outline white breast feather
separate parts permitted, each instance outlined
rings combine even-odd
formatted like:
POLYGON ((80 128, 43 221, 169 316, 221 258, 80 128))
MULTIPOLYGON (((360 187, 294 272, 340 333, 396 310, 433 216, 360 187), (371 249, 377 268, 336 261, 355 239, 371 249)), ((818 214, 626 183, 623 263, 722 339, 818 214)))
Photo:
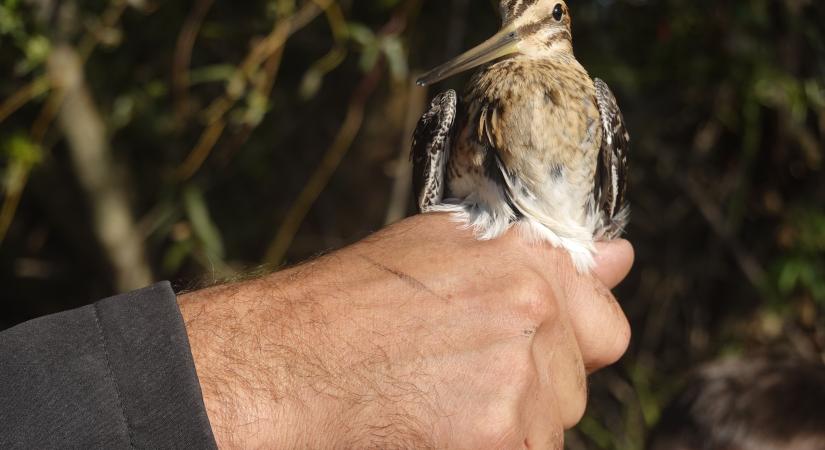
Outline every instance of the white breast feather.
POLYGON ((593 234, 597 224, 598 215, 588 213, 575 206, 569 184, 562 178, 544 186, 544 192, 538 196, 524 189, 520 181, 505 177, 508 190, 514 193, 512 200, 524 217, 515 223, 516 214, 509 205, 504 189, 490 179, 465 175, 461 178, 453 181, 452 188, 456 193, 470 192, 462 199, 450 199, 439 205, 435 205, 428 211, 452 213, 453 220, 473 230, 477 239, 488 240, 501 236, 513 225, 517 225, 519 232, 528 240, 534 242, 550 242, 553 246, 563 248, 568 251, 577 270, 581 273, 587 273, 594 265, 594 251, 593 234))

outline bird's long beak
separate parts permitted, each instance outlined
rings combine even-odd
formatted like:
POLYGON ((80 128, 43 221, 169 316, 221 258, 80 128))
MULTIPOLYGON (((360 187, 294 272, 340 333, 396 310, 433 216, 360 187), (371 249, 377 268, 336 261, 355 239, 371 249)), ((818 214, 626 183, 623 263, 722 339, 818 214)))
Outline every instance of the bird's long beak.
POLYGON ((472 69, 518 51, 518 34, 513 26, 503 29, 491 38, 474 48, 438 67, 425 74, 416 81, 419 86, 426 86, 443 80, 452 76, 472 69))

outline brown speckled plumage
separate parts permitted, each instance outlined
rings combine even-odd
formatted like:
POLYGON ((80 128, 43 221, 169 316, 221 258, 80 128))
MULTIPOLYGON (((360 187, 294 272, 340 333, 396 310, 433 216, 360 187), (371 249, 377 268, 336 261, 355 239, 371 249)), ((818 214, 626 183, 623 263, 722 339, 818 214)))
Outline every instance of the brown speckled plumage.
POLYGON ((627 218, 624 202, 627 140, 622 118, 611 92, 603 82, 592 79, 573 55, 567 6, 562 2, 547 0, 503 0, 501 5, 504 21, 502 32, 482 46, 433 71, 422 79, 425 84, 469 68, 489 55, 490 60, 475 73, 459 102, 452 90, 440 95, 420 123, 413 148, 413 158, 419 173, 441 170, 444 180, 418 180, 416 189, 422 211, 452 211, 461 221, 474 228, 480 238, 494 238, 518 221, 530 237, 551 242, 569 250, 578 268, 583 271, 592 265, 593 240, 618 237, 627 218), (423 149, 426 142, 439 142, 423 149), (449 131, 443 132, 448 121, 449 131))
MULTIPOLYGON (((528 189, 537 193, 547 177, 562 173, 568 183, 577 186, 576 201, 583 215, 588 199, 592 197, 597 163, 598 144, 601 140, 601 128, 595 125, 599 123, 599 113, 595 99, 595 89, 592 81, 581 66, 574 60, 564 64, 558 62, 515 58, 493 64, 478 72, 469 84, 464 99, 467 105, 467 120, 453 148, 454 152, 448 163, 450 173, 459 175, 465 172, 482 172, 488 151, 496 151, 507 171, 517 175, 528 189)), ((466 196, 469 192, 452 192, 458 196, 466 196)))

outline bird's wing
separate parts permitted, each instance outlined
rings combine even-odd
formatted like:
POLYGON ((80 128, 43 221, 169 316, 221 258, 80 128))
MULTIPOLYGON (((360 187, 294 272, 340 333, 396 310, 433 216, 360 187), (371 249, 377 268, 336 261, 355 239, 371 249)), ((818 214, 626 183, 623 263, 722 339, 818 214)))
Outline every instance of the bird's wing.
POLYGON ((597 194, 596 199, 604 217, 604 226, 601 234, 608 239, 616 238, 621 234, 627 221, 626 194, 628 167, 629 135, 626 129, 623 117, 612 91, 604 81, 596 78, 594 82, 596 90, 596 99, 600 115, 603 134, 600 151, 595 190, 597 194))
POLYGON ((444 174, 447 161, 449 157, 451 141, 457 110, 457 95, 455 91, 449 90, 438 95, 432 100, 429 110, 422 115, 414 132, 411 154, 413 165, 413 186, 419 210, 424 213, 432 206, 442 202, 446 182, 444 174))

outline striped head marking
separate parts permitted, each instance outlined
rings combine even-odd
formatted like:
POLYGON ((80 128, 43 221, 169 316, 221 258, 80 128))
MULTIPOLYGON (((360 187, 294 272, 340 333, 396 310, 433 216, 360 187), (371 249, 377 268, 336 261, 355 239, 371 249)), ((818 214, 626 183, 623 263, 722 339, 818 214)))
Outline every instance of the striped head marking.
POLYGON ((525 15, 532 16, 539 19, 555 15, 556 21, 561 21, 568 13, 568 8, 564 0, 500 0, 500 11, 505 24, 509 23, 525 15))
POLYGON ((503 23, 502 28, 509 28, 514 30, 518 35, 521 41, 520 52, 532 56, 549 56, 555 51, 565 51, 572 52, 572 45, 571 22, 568 6, 563 0, 501 0, 500 7, 503 23))
POLYGON ((472 49, 427 73, 418 80, 419 85, 424 86, 440 81, 449 77, 505 57, 521 55, 531 58, 541 59, 564 58, 572 56, 572 46, 571 23, 567 4, 562 0, 501 0, 500 5, 503 21, 501 30, 491 38, 472 49))

